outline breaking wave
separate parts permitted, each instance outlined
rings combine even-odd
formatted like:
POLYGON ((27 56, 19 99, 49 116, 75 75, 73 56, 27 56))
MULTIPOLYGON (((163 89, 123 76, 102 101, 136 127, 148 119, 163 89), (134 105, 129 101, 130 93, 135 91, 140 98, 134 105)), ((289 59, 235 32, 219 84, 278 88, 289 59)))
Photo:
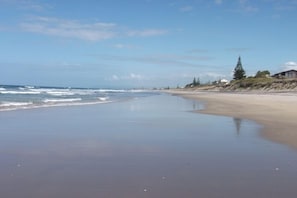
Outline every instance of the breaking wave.
POLYGON ((81 105, 96 104, 100 104, 114 102, 151 95, 153 93, 150 91, 141 90, 109 89, 93 89, 71 88, 44 87, 30 86, 0 86, 0 111, 36 108, 41 107, 62 106, 81 105))

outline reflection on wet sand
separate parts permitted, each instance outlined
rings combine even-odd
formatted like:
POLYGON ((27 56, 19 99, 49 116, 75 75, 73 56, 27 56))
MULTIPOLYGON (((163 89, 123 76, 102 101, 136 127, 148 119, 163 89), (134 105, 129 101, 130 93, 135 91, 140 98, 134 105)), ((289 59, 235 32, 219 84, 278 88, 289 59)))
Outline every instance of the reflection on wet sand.
POLYGON ((237 135, 240 135, 241 126, 242 122, 242 119, 240 118, 233 118, 234 124, 235 122, 236 131, 237 135))
POLYGON ((74 198, 113 197, 129 198, 140 197, 161 198, 165 197, 176 198, 185 197, 189 198, 204 197, 212 198, 223 197, 233 198, 267 197, 271 198, 282 197, 294 197, 297 193, 296 187, 297 181, 296 173, 297 159, 297 153, 282 146, 260 139, 257 134, 258 126, 245 120, 243 125, 241 119, 234 119, 235 126, 230 124, 230 118, 189 113, 189 110, 200 108, 199 104, 180 98, 161 95, 125 102, 93 106, 60 108, 14 112, 7 112, 1 116, 0 125, 0 187, 1 197, 17 198, 21 197, 40 198, 74 198), (234 138, 235 133, 242 134, 241 138, 234 138))

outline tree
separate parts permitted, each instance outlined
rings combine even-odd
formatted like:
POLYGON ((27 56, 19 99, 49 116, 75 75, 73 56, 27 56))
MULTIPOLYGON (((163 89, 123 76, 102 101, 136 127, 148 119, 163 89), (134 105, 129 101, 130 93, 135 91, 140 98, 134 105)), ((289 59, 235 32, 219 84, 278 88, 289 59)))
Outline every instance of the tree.
POLYGON ((197 77, 196 84, 198 87, 201 83, 200 84, 200 79, 198 78, 197 77))
POLYGON ((258 71, 255 76, 255 78, 262 78, 269 77, 270 76, 270 72, 267 70, 263 71, 258 71))
POLYGON ((235 66, 233 78, 235 80, 239 80, 245 78, 246 78, 245 71, 242 66, 241 59, 241 57, 239 57, 238 60, 236 67, 235 66))
POLYGON ((199 86, 200 84, 200 79, 198 77, 196 80, 195 76, 192 83, 192 86, 199 86))
POLYGON ((197 81, 196 83, 196 78, 194 77, 192 84, 193 86, 197 86, 196 85, 197 81))

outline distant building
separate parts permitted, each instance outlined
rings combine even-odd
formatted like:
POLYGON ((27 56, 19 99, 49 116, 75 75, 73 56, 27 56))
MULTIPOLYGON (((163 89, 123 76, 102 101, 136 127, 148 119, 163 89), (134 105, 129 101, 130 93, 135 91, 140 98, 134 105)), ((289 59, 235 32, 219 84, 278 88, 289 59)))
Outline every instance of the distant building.
POLYGON ((229 84, 229 80, 225 79, 222 79, 218 82, 221 84, 225 84, 225 85, 229 84))
POLYGON ((275 74, 271 77, 280 78, 297 78, 297 70, 292 70, 294 69, 286 71, 285 71, 278 73, 275 74))
POLYGON ((220 80, 212 82, 213 85, 228 85, 230 83, 229 80, 224 79, 220 79, 220 80))

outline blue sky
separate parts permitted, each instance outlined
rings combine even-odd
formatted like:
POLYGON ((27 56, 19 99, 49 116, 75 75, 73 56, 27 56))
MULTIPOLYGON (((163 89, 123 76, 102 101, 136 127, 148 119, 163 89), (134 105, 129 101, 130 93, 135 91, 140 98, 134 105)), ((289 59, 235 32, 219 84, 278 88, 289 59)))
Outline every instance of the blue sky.
POLYGON ((253 75, 259 70, 269 70, 272 74, 286 69, 297 68, 297 22, 297 0, 121 0, 71 0, 53 0, 49 1, 35 0, 0 0, 0 84, 12 84, 114 88, 131 87, 172 87, 181 86, 192 81, 194 77, 199 78, 203 83, 223 78, 232 79, 232 72, 240 55, 247 75, 253 75))

